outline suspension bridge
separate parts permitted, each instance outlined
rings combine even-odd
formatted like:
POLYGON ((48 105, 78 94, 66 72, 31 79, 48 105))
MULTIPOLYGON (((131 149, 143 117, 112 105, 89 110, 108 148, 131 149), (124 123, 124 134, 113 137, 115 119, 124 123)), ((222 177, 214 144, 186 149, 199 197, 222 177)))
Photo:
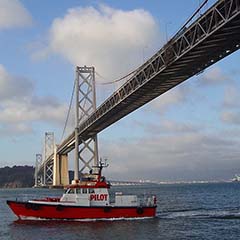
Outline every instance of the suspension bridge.
POLYGON ((70 135, 65 138, 60 144, 56 145, 54 139, 54 134, 50 132, 45 133, 45 137, 44 154, 36 154, 35 182, 35 186, 59 186, 69 184, 68 167, 68 156, 71 151, 75 150, 74 170, 74 179, 78 180, 80 174, 87 170, 91 170, 93 166, 98 164, 99 159, 98 154, 98 143, 97 134, 109 126, 140 107, 186 80, 195 75, 200 73, 208 67, 231 54, 239 49, 240 39, 240 0, 219 0, 205 12, 199 14, 200 9, 207 1, 204 2, 195 13, 173 37, 157 52, 141 66, 132 73, 129 78, 120 88, 115 91, 98 107, 96 107, 95 78, 95 71, 94 67, 76 67, 75 90, 75 128, 70 135), (83 166, 79 170, 79 163, 83 166))

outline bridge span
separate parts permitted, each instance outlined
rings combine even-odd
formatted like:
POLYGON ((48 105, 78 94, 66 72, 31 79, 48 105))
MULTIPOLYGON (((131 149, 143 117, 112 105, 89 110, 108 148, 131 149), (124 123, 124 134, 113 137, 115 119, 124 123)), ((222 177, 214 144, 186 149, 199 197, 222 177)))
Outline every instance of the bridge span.
MULTIPOLYGON (((101 131, 122 118, 155 98, 168 91, 179 84, 202 71, 213 64, 239 49, 240 43, 240 0, 219 0, 204 13, 200 15, 196 20, 187 22, 161 49, 136 70, 130 79, 125 83, 108 98, 96 109, 77 125, 77 133, 74 131, 56 147, 55 152, 58 156, 66 155, 84 141, 95 137, 101 131)), ((54 155, 52 152, 45 160, 47 162, 53 161, 54 155)))

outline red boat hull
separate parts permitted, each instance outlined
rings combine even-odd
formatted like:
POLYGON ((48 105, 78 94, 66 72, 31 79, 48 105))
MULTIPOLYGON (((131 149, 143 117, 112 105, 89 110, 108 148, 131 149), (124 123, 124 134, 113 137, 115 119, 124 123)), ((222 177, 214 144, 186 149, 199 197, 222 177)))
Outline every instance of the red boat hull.
POLYGON ((98 219, 116 219, 121 218, 119 219, 126 218, 146 218, 155 217, 156 213, 156 206, 152 207, 117 207, 113 206, 101 207, 91 207, 73 206, 69 206, 58 204, 59 205, 43 204, 31 203, 25 202, 11 201, 7 201, 7 203, 14 213, 21 219, 44 219, 65 220, 98 219))

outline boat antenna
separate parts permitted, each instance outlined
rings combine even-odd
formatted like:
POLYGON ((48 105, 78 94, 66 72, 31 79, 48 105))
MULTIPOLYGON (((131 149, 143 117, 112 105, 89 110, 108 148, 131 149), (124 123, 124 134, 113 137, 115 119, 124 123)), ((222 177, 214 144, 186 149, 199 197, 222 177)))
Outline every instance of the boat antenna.
POLYGON ((105 168, 109 166, 108 162, 107 164, 108 159, 106 158, 102 159, 100 156, 100 160, 98 164, 99 165, 91 166, 94 168, 105 168))
POLYGON ((104 168, 103 167, 105 168, 109 166, 108 162, 107 164, 108 159, 106 158, 102 159, 100 156, 100 162, 99 160, 100 167, 104 168))

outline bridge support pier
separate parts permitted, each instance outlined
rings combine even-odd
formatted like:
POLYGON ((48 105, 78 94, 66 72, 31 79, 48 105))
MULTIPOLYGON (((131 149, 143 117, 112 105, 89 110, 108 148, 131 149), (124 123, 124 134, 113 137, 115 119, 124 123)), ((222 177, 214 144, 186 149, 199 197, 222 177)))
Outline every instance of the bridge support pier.
POLYGON ((59 156, 56 152, 57 145, 56 147, 55 145, 54 150, 54 158, 53 162, 54 160, 53 165, 53 186, 59 186, 60 184, 60 180, 59 167, 60 163, 59 165, 59 156))
POLYGON ((53 177, 53 186, 64 186, 69 184, 69 180, 68 165, 68 155, 66 154, 61 155, 57 154, 56 153, 56 149, 54 152, 54 163, 53 168, 54 166, 53 177))
POLYGON ((65 186, 69 184, 69 180, 68 163, 68 155, 66 154, 64 154, 59 156, 60 170, 60 185, 61 185, 65 186))

